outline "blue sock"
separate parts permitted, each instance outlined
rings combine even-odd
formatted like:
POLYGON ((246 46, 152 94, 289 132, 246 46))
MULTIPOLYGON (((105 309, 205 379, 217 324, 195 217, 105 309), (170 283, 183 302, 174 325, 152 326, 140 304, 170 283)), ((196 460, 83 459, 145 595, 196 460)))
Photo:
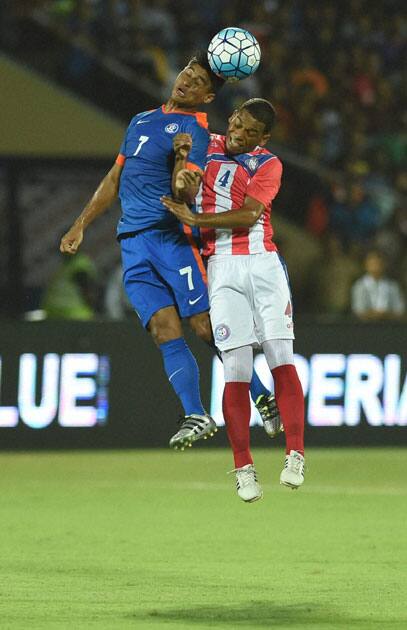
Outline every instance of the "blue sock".
POLYGON ((205 413, 200 397, 199 380, 199 371, 197 363, 184 338, 181 337, 164 343, 159 346, 163 357, 164 367, 169 380, 183 407, 186 415, 197 414, 201 415, 205 413))
POLYGON ((255 370, 253 370, 252 380, 250 384, 250 394, 253 401, 255 402, 260 395, 264 395, 269 396, 270 392, 263 384, 255 370))

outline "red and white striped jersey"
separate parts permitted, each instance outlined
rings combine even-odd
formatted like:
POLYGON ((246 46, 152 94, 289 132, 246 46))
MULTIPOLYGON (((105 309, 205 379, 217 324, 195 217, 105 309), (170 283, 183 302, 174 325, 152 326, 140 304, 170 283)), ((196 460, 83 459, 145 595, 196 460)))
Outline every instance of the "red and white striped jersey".
POLYGON ((252 152, 231 156, 226 154, 226 137, 212 134, 209 146, 203 182, 196 201, 198 212, 216 213, 243 208, 246 195, 255 199, 265 206, 265 210, 254 225, 250 228, 217 229, 213 228, 201 228, 201 236, 203 244, 203 254, 207 256, 223 254, 239 255, 246 254, 254 254, 278 250, 273 241, 273 231, 270 221, 271 205, 280 188, 282 171, 282 164, 277 157, 262 147, 256 147, 252 152))

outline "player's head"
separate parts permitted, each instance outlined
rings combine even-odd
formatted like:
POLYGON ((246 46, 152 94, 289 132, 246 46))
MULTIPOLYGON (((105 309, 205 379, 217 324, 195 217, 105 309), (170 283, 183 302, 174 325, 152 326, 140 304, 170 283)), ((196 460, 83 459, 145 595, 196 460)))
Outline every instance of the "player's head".
POLYGON ((374 278, 379 279, 384 275, 386 268, 386 262, 385 258, 383 254, 380 250, 373 249, 368 251, 365 258, 364 264, 366 272, 374 278))
POLYGON ((234 154, 245 153, 251 151, 257 146, 264 146, 268 141, 270 137, 275 118, 275 111, 271 103, 264 99, 254 98, 245 102, 236 110, 235 110, 230 118, 226 138, 226 146, 229 153, 234 154))
POLYGON ((223 85, 224 81, 212 72, 209 65, 206 52, 197 52, 189 61, 186 67, 180 72, 175 81, 171 95, 171 99, 182 109, 192 109, 203 104, 208 104, 215 98, 216 94, 223 85))

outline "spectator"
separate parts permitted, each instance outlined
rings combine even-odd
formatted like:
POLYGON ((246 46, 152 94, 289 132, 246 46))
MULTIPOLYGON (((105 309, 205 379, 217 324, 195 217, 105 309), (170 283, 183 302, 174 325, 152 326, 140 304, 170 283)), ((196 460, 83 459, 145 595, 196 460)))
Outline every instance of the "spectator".
POLYGON ((361 268, 357 258, 345 253, 342 245, 338 238, 331 234, 325 239, 324 246, 324 255, 319 265, 316 265, 316 278, 315 305, 319 312, 339 316, 349 314, 350 310, 350 296, 351 288, 355 280, 360 275, 361 268))
POLYGON ((397 282, 391 279, 386 276, 386 265, 383 253, 373 250, 366 255, 365 262, 365 275, 355 282, 352 288, 352 311, 358 318, 364 321, 377 321, 400 318, 405 313, 405 303, 401 288, 397 282))
POLYGON ((329 210, 330 214, 330 225, 331 229, 340 239, 344 247, 348 249, 353 245, 364 245, 374 236, 380 224, 380 210, 373 201, 366 193, 361 181, 355 180, 350 186, 349 190, 342 189, 340 195, 337 195, 329 210))
POLYGON ((84 254, 73 257, 64 257, 62 264, 56 272, 46 290, 41 307, 45 312, 47 317, 52 319, 91 320, 95 318, 98 298, 98 290, 96 282, 96 268, 92 260, 84 254))

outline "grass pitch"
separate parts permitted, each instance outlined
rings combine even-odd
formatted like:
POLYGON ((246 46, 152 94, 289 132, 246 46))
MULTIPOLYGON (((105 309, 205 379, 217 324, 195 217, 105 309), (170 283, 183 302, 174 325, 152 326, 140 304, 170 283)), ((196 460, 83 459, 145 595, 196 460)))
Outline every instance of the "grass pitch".
POLYGON ((233 467, 229 450, 191 449, 187 452, 153 451, 0 454, 1 513, 0 560, 0 628, 4 630, 45 628, 179 630, 272 628, 319 629, 407 629, 407 459, 405 450, 340 449, 308 450, 306 484, 297 492, 277 485, 284 453, 273 445, 269 451, 259 449, 253 453, 264 490, 264 500, 246 505, 235 494, 234 477, 224 474, 233 467))

